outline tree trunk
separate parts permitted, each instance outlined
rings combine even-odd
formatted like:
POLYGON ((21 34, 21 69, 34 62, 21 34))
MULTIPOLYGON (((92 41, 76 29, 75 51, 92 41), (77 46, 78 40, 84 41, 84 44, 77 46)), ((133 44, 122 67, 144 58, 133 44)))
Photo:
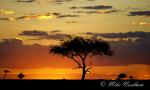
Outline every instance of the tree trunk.
POLYGON ((3 79, 5 79, 6 75, 6 74, 5 72, 3 79))
POLYGON ((82 66, 83 64, 82 71, 82 80, 85 80, 86 70, 85 58, 83 58, 82 61, 82 66))
POLYGON ((85 72, 85 67, 83 67, 82 70, 82 80, 85 80, 86 70, 85 72))

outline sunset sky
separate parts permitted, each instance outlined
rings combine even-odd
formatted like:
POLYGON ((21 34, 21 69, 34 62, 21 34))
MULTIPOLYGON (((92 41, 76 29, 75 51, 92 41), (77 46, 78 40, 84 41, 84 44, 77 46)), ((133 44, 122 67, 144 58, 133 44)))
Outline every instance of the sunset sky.
MULTIPOLYGON (((67 58, 49 54, 49 46, 59 44, 60 41, 66 39, 68 35, 82 36, 88 38, 101 38, 109 42, 115 54, 111 57, 87 57, 87 65, 92 67, 92 73, 87 75, 87 78, 94 79, 112 79, 116 78, 117 74, 124 72, 130 75, 134 76, 138 79, 150 79, 150 42, 150 0, 0 0, 0 80, 2 77, 2 73, 4 69, 8 69, 12 72, 9 74, 16 74, 22 72, 26 74, 35 74, 32 76, 28 76, 25 78, 34 79, 32 78, 45 79, 60 79, 64 78, 69 79, 80 79, 81 70, 71 70, 77 66, 74 62, 67 58), (36 75, 40 75, 46 74, 46 76, 34 76, 36 75)), ((8 78, 17 78, 14 76, 8 78)))

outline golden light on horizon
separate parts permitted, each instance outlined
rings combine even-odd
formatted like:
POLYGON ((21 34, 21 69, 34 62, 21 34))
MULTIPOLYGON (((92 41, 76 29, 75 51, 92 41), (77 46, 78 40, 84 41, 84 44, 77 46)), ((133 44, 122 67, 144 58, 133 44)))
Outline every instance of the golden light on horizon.
MULTIPOLYGON (((140 65, 133 65, 129 66, 98 66, 100 67, 94 66, 93 68, 91 72, 92 73, 87 73, 86 76, 87 79, 108 79, 115 80, 121 72, 124 72, 128 77, 125 79, 129 79, 129 76, 134 76, 133 77, 134 79, 143 80, 145 80, 150 79, 150 72, 147 71, 147 67, 149 67, 150 66, 140 65), (136 68, 144 68, 142 69, 138 69, 140 70, 136 72, 132 71, 136 68), (132 68, 131 70, 128 68, 132 68)), ((78 70, 72 70, 72 68, 40 68, 38 69, 9 69, 11 72, 9 74, 17 75, 19 72, 23 72, 25 75, 25 79, 55 79, 53 80, 60 79, 80 79, 82 74, 82 70, 80 69, 81 70, 76 69, 78 70)), ((7 75, 10 76, 12 75, 7 75)), ((12 77, 15 78, 17 77, 12 77)))
POLYGON ((52 15, 40 15, 38 16, 37 17, 37 18, 42 19, 51 19, 52 17, 52 15))

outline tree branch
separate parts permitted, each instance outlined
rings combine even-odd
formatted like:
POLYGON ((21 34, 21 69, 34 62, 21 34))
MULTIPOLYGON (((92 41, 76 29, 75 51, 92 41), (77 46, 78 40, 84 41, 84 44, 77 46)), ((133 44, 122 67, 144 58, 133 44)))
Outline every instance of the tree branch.
POLYGON ((83 68, 82 67, 79 61, 78 61, 74 59, 73 60, 78 64, 79 68, 83 68))
POLYGON ((75 69, 79 69, 84 67, 75 67, 77 68, 72 68, 75 69))
POLYGON ((92 73, 88 70, 92 68, 87 68, 86 71, 87 72, 92 73))
POLYGON ((78 68, 82 68, 81 63, 80 62, 73 58, 73 56, 71 57, 67 56, 70 58, 75 61, 78 65, 77 69, 78 68))

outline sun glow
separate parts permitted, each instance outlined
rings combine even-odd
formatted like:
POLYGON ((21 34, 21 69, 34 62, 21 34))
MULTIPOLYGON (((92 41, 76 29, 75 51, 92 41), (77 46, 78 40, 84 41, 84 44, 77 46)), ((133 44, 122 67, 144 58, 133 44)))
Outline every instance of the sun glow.
POLYGON ((46 15, 48 16, 41 16, 43 15, 39 16, 36 18, 43 19, 51 19, 53 17, 51 16, 46 15))

